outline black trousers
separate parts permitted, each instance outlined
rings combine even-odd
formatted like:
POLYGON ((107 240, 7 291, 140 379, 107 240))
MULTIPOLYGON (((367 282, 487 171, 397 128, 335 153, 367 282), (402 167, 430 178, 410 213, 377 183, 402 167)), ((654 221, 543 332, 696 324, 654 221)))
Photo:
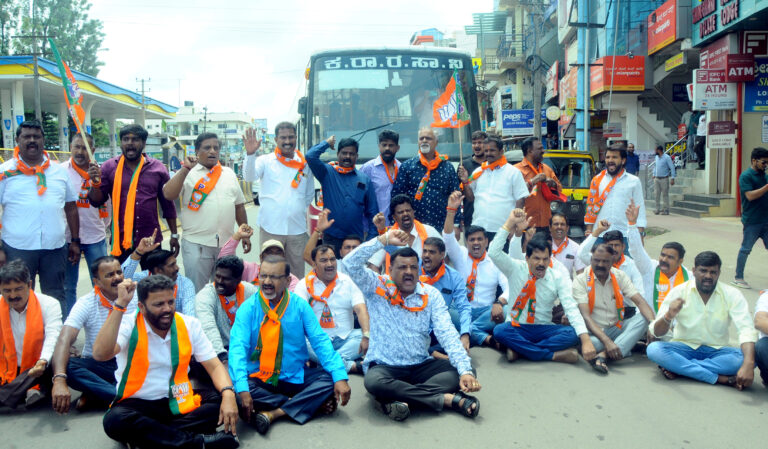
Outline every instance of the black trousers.
POLYGON ((168 399, 148 400, 129 398, 113 405, 103 418, 103 426, 106 434, 111 438, 122 443, 138 446, 143 449, 164 448, 193 448, 198 449, 203 447, 203 440, 201 434, 215 433, 219 415, 221 398, 217 393, 201 392, 202 400, 200 407, 184 415, 173 415, 170 410, 168 399))
POLYGON ((319 368, 304 368, 304 383, 296 384, 280 381, 274 386, 265 383, 258 378, 252 377, 248 379, 250 392, 256 411, 267 411, 280 408, 290 417, 299 424, 304 424, 309 421, 326 400, 334 394, 334 383, 330 374, 323 369, 319 368))
POLYGON ((369 367, 364 379, 364 386, 376 399, 384 402, 401 401, 413 405, 421 405, 440 412, 444 405, 444 393, 453 393, 459 390, 459 377, 458 373, 448 360, 430 359, 420 364, 407 366, 373 365, 369 367))
POLYGON ((28 370, 20 373, 17 376, 12 382, 0 386, 0 405, 15 408, 19 405, 25 403, 26 399, 26 394, 29 389, 39 385, 42 393, 48 395, 51 389, 51 380, 52 372, 49 366, 40 377, 35 378, 28 376, 28 370))

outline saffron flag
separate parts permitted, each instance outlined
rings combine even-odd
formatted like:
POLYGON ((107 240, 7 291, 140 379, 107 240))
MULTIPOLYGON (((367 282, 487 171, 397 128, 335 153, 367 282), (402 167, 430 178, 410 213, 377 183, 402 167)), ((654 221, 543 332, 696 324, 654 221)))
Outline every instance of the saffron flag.
POLYGON ((77 81, 74 77, 67 64, 63 61, 53 40, 49 38, 49 42, 59 68, 64 89, 65 94, 65 98, 69 112, 77 128, 78 132, 83 133, 81 127, 85 120, 85 112, 82 106, 82 95, 78 87, 77 81))
POLYGON ((454 68, 454 72, 443 93, 433 104, 433 115, 434 121, 430 127, 445 128, 459 128, 470 123, 470 117, 467 110, 462 87, 457 70, 454 68))

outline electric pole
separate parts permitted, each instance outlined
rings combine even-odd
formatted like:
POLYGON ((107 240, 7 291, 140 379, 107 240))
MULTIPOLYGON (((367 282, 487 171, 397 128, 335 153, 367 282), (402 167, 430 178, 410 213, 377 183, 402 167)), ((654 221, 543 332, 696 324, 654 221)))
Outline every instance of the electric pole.
POLYGON ((30 54, 33 58, 33 89, 34 97, 35 115, 36 119, 42 123, 42 113, 40 92, 38 56, 45 56, 44 52, 38 52, 37 39, 39 38, 46 39, 54 36, 42 35, 16 35, 11 38, 28 39, 33 39, 33 50, 30 54))
POLYGON ((142 111, 141 122, 141 126, 144 127, 146 126, 146 109, 145 94, 151 90, 145 87, 145 82, 147 83, 151 81, 151 78, 143 79, 136 78, 136 81, 141 83, 140 94, 141 92, 141 107, 142 111))
POLYGON ((533 134, 537 139, 541 140, 542 136, 541 128, 542 128, 541 112, 542 108, 542 85, 540 75, 540 71, 542 64, 542 60, 538 43, 538 35, 542 28, 543 12, 544 5, 541 1, 533 0, 526 3, 528 13, 530 17, 532 30, 532 48, 531 53, 526 59, 526 65, 532 76, 533 94, 533 134))

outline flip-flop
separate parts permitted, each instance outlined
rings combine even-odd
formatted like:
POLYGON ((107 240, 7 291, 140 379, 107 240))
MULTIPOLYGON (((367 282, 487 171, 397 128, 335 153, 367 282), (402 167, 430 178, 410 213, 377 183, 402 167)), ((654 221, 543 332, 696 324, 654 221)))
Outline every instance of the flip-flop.
POLYGON ((322 414, 329 415, 333 414, 336 410, 338 406, 338 402, 336 400, 335 396, 332 396, 325 401, 324 401, 320 408, 320 411, 322 414))
POLYGON ((605 357, 596 357, 589 362, 593 369, 598 372, 602 374, 608 374, 608 370, 605 357))
POLYGON ((678 377, 677 376, 676 374, 666 369, 659 365, 658 368, 666 379, 669 380, 674 380, 678 377))
POLYGON ((474 419, 479 414, 480 404, 479 400, 476 397, 460 392, 455 393, 451 403, 451 408, 466 417, 474 419), (474 409, 471 405, 475 405, 474 409), (463 404, 460 403, 463 399, 463 404))
POLYGON ((271 425, 271 419, 264 413, 258 413, 252 420, 252 424, 255 428, 258 433, 264 436, 268 431, 271 425))

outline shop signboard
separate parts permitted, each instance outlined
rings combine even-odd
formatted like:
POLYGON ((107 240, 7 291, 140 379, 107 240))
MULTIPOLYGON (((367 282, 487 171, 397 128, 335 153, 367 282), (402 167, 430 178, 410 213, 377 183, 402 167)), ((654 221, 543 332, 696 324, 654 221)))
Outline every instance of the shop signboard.
POLYGON ((647 21, 647 35, 648 56, 664 48, 676 40, 676 28, 677 22, 676 18, 677 0, 669 0, 648 16, 647 21))
MULTIPOLYGON (((502 110, 502 137, 509 137, 532 136, 534 133, 534 114, 533 109, 520 109, 516 110, 502 110)), ((547 121, 544 109, 541 113, 542 134, 546 134, 547 121)))
POLYGON ((679 66, 683 65, 685 62, 685 52, 680 52, 675 55, 669 58, 665 62, 665 71, 668 72, 679 66))
POLYGON ((590 95, 594 96, 598 94, 612 90, 615 91, 643 91, 645 88, 645 58, 642 56, 633 56, 617 55, 598 58, 590 69, 590 95))
POLYGON ((731 121, 713 121, 708 123, 707 146, 709 148, 716 149, 731 148, 735 147, 736 127, 735 122, 731 121))
POLYGON ((693 96, 693 106, 694 110, 727 110, 736 108, 737 98, 737 88, 738 84, 725 82, 725 70, 709 70, 699 69, 694 71, 693 96))
POLYGON ((545 101, 548 101, 558 95, 558 87, 559 65, 559 61, 555 61, 546 73, 546 82, 545 101))
POLYGON ((728 54, 726 64, 726 81, 731 82, 745 82, 752 81, 755 76, 754 70, 755 66, 754 61, 754 56, 750 54, 743 55, 741 54, 728 54))
POLYGON ((755 58, 754 72, 755 76, 753 81, 744 83, 744 112, 763 112, 768 111, 768 58, 755 58))
MULTIPOLYGON (((699 46, 702 42, 727 32, 741 28, 756 28, 752 23, 745 27, 743 21, 754 18, 768 7, 768 3, 764 0, 696 0, 691 3, 693 7, 691 11, 692 21, 691 38, 694 46, 699 46)), ((758 24, 758 29, 766 29, 758 24)))
POLYGON ((603 138, 618 138, 622 137, 622 126, 620 122, 607 122, 603 124, 603 138))

